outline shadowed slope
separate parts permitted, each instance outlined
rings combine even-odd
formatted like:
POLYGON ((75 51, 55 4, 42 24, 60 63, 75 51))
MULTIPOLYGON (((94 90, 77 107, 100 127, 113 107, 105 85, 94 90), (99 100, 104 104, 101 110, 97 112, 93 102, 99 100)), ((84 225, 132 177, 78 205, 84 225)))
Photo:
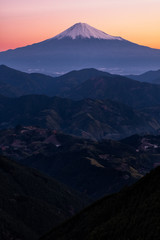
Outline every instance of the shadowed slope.
POLYGON ((127 239, 134 240, 136 239, 141 240, 152 240, 150 239, 159 240, 160 230, 159 226, 160 218, 159 212, 160 206, 160 193, 159 189, 160 181, 160 168, 157 168, 138 182, 132 186, 124 190, 117 194, 112 195, 101 200, 92 205, 70 220, 52 231, 45 236, 40 239, 43 240, 69 240, 73 239, 80 240, 104 240, 108 239, 113 240, 129 240, 127 239))
POLYGON ((74 214, 79 210, 82 209, 87 202, 84 197, 80 201, 80 197, 66 187, 51 178, 47 177, 35 170, 22 166, 15 162, 4 157, 0 157, 0 222, 1 220, 0 229, 0 239, 7 240, 34 240, 47 231, 53 226, 51 225, 56 225, 74 214))

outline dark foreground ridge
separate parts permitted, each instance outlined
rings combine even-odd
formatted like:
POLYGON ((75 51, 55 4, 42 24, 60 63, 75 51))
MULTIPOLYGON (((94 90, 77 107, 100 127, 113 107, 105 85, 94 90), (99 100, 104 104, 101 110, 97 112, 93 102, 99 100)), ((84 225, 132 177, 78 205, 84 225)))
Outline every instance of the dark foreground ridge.
POLYGON ((159 240, 160 232, 159 224, 160 222, 160 217, 159 213, 160 205, 160 166, 148 174, 132 186, 127 188, 116 194, 106 197, 92 205, 70 220, 66 222, 57 228, 54 229, 49 233, 41 238, 40 240, 83 240, 107 240, 105 239, 114 240, 136 240, 149 240, 153 239, 155 240, 159 240))
POLYGON ((89 203, 84 198, 79 196, 68 188, 51 178, 47 177, 35 170, 24 167, 4 157, 0 156, 0 226, 0 240, 35 240, 43 234, 50 230, 53 225, 56 225, 61 222, 70 217, 89 203))

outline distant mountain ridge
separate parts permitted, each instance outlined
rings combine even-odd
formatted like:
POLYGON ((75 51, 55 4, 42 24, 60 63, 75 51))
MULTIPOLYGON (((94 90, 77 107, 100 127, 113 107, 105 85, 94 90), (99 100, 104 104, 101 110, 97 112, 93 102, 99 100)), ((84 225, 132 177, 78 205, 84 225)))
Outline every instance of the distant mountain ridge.
POLYGON ((155 84, 160 84, 160 70, 156 70, 158 71, 149 71, 144 73, 140 75, 130 75, 126 76, 129 77, 131 79, 143 82, 147 82, 155 84))
POLYGON ((0 94, 10 97, 16 97, 24 95, 33 94, 44 94, 50 96, 60 95, 64 95, 72 88, 91 78, 93 78, 99 76, 109 76, 110 74, 106 72, 101 71, 94 69, 84 69, 77 71, 73 71, 63 75, 59 77, 53 77, 42 74, 36 73, 27 74, 27 73, 16 70, 8 67, 4 65, 0 65, 0 94))
POLYGON ((79 85, 70 90, 66 95, 66 97, 79 100, 82 99, 86 98, 99 99, 108 99, 122 103, 130 106, 134 108, 138 108, 151 107, 160 104, 160 86, 155 84, 147 83, 129 79, 129 78, 118 75, 112 75, 108 76, 101 76, 86 80, 79 85))
POLYGON ((101 99, 101 100, 108 99, 122 103, 130 106, 134 108, 139 108, 150 107, 155 106, 160 104, 160 87, 154 84, 146 83, 139 82, 120 75, 115 75, 105 72, 94 69, 84 69, 77 71, 73 71, 59 77, 52 77, 41 74, 29 74, 12 69, 2 65, 0 67, 0 94, 6 96, 10 97, 14 97, 31 94, 39 94, 51 96, 57 96, 79 100, 84 98, 101 99))
POLYGON ((47 40, 27 46, 3 52, 0 53, 0 64, 4 64, 22 71, 38 72, 48 74, 48 73, 55 74, 60 72, 62 73, 85 68, 92 68, 105 69, 105 70, 113 73, 130 74, 145 72, 151 69, 156 71, 159 67, 160 57, 160 49, 154 49, 136 44, 128 41, 120 37, 115 37, 105 33, 86 24, 78 23, 56 36, 47 40))

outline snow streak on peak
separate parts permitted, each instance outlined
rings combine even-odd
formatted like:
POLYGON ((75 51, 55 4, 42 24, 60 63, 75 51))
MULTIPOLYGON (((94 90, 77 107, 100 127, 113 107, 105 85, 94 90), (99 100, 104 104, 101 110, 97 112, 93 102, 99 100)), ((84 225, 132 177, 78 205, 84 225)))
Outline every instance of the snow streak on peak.
POLYGON ((69 28, 63 32, 55 36, 54 39, 58 39, 69 38, 73 39, 80 38, 84 39, 87 38, 105 39, 108 40, 124 40, 120 37, 118 37, 112 36, 91 26, 85 23, 76 23, 76 24, 69 28))

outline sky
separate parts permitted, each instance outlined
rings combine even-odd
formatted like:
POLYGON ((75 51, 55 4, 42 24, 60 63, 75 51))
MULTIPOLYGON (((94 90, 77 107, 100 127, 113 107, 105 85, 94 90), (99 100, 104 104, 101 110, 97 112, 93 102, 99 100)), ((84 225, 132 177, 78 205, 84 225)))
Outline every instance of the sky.
POLYGON ((90 25, 111 35, 120 36, 128 40, 136 43, 154 48, 160 48, 160 16, 159 12, 160 8, 160 0, 0 0, 0 51, 2 51, 19 47, 42 41, 47 39, 53 37, 78 22, 88 23, 90 25))

